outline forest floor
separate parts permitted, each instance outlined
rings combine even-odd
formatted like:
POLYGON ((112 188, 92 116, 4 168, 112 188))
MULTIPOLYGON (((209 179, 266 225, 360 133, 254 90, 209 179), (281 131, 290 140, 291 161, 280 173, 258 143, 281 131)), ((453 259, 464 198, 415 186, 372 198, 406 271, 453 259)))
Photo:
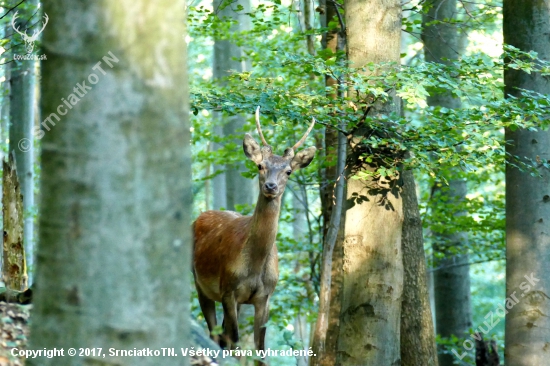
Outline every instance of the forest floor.
POLYGON ((25 364, 25 359, 21 357, 16 357, 12 355, 12 349, 16 348, 21 349, 26 349, 29 330, 29 321, 31 305, 8 304, 4 302, 0 302, 0 366, 19 366, 25 364))
MULTIPOLYGON (((13 303, 8 303, 0 301, 0 366, 20 366, 25 365, 25 357, 16 357, 12 355, 12 349, 26 349, 30 323, 30 312, 33 305, 21 305, 13 303)), ((192 357, 189 363, 193 366, 213 366, 218 364, 213 362, 207 356, 202 357, 192 357)))

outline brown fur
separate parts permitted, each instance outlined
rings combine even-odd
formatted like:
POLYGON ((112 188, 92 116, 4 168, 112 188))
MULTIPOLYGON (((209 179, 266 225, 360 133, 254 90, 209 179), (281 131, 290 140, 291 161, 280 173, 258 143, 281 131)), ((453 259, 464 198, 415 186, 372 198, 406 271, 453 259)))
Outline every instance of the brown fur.
POLYGON ((222 302, 224 312, 223 335, 219 341, 222 346, 234 346, 238 341, 238 312, 241 304, 253 304, 255 309, 254 330, 255 349, 264 350, 265 334, 265 324, 268 320, 269 300, 275 289, 279 273, 278 269, 277 248, 275 244, 281 200, 290 173, 308 165, 314 157, 315 148, 310 148, 300 151, 295 157, 293 151, 287 149, 283 157, 273 155, 269 146, 260 147, 247 133, 243 143, 245 155, 258 165, 260 191, 254 214, 250 216, 243 216, 233 211, 208 211, 201 214, 193 224, 194 241, 193 270, 199 301, 210 332, 216 325, 215 302, 222 302))
POLYGON ((270 290, 274 290, 278 276, 277 249, 273 241, 266 246, 256 242, 256 248, 251 248, 253 243, 249 241, 250 228, 252 223, 253 216, 243 216, 231 211, 208 211, 201 214, 195 222, 195 243, 194 266, 197 285, 212 300, 221 302, 223 294, 229 291, 233 291, 236 284, 251 276, 252 268, 261 268, 265 266, 264 275, 260 277, 260 281, 254 280, 247 282, 247 287, 242 284, 237 288, 237 303, 253 304, 254 299, 253 295, 259 296, 270 290), (268 289, 263 288, 263 280, 268 280, 268 289), (267 257, 256 255, 262 253, 271 252, 267 257))

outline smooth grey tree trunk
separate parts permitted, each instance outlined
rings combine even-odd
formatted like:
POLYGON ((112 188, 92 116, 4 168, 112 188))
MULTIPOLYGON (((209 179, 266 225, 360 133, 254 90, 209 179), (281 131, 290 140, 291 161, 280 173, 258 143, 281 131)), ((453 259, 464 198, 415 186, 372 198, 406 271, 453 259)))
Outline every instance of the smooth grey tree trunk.
MULTIPOLYGON (((190 261, 191 166, 185 34, 185 1, 124 0, 109 2, 73 2, 71 6, 60 0, 45 0, 44 10, 52 20, 45 31, 43 45, 48 60, 42 63, 41 106, 43 121, 41 207, 36 279, 37 288, 29 349, 101 348, 104 354, 111 347, 120 350, 173 348, 177 351, 188 346, 190 341, 189 307, 190 261), (63 99, 74 105, 69 109, 63 99)), ((39 358, 26 360, 29 365, 185 365, 190 361, 183 357, 103 357, 97 354, 80 357, 39 358)))
MULTIPOLYGON (((348 209, 345 218, 345 229, 343 271, 343 289, 337 365, 398 365, 400 361, 400 324, 403 277, 401 238, 403 219, 402 200, 391 193, 372 196, 367 191, 372 181, 357 179, 347 179, 347 199, 352 200, 355 194, 369 198, 348 209), (392 209, 380 204, 381 199, 385 199, 392 209)), ((361 67, 370 62, 400 62, 401 3, 396 0, 384 0, 372 1, 350 0, 345 2, 345 18, 347 38, 347 55, 352 67, 361 67)), ((366 131, 361 127, 353 134, 349 156, 356 163, 352 168, 359 170, 375 168, 361 164, 354 149, 366 131)), ((399 114, 400 102, 396 99, 391 103, 377 105, 370 116, 381 114, 399 114)))
MULTIPOLYGON (((433 247, 434 253, 442 253, 446 256, 440 260, 434 259, 434 266, 438 268, 433 273, 435 314, 436 322, 436 333, 443 337, 449 337, 453 335, 460 337, 466 337, 472 324, 469 268, 467 264, 469 260, 468 254, 451 255, 449 250, 449 246, 460 247, 468 246, 467 233, 463 232, 452 232, 452 228, 447 232, 432 232, 435 243, 433 247)), ((456 25, 449 24, 448 19, 457 19, 457 0, 432 0, 424 3, 423 7, 429 7, 429 11, 423 17, 424 27, 422 37, 424 44, 424 53, 426 61, 446 64, 460 57, 464 50, 465 42, 459 33, 456 25), (428 24, 434 21, 442 21, 438 24, 428 24)), ((461 172, 450 167, 442 166, 439 174, 442 179, 435 182, 432 192, 433 210, 444 204, 456 205, 461 203, 465 198, 467 192, 466 181, 462 178, 456 176, 461 172), (444 181, 444 177, 448 182, 448 187, 444 181)), ((451 92, 439 94, 432 93, 428 98, 428 105, 445 107, 451 109, 457 109, 461 107, 460 99, 453 97, 451 92)), ((456 359, 453 355, 439 353, 439 366, 453 366, 456 359)), ((455 215, 465 215, 456 209, 455 215)))
MULTIPOLYGON (((243 72, 250 69, 249 62, 242 61, 241 58, 245 55, 242 48, 236 44, 233 40, 221 39, 216 39, 214 45, 214 63, 213 74, 215 79, 223 86, 227 83, 223 80, 233 72, 243 72)), ((246 178, 241 175, 243 163, 235 164, 227 164, 225 167, 225 208, 231 210, 235 210, 236 205, 241 205, 245 204, 252 205, 255 201, 253 185, 252 180, 246 178)), ((239 0, 228 5, 227 0, 216 0, 214 3, 214 9, 218 9, 217 13, 219 17, 227 17, 237 21, 230 29, 230 34, 248 30, 250 29, 250 17, 244 13, 250 12, 250 0, 239 0), (243 10, 238 12, 234 10, 239 5, 243 6, 243 10)), ((226 116, 216 112, 215 116, 218 120, 217 124, 222 126, 223 137, 235 136, 232 140, 227 140, 241 146, 243 136, 242 129, 246 122, 245 116, 238 115, 232 116, 226 116)), ((219 182, 214 181, 214 185, 218 186, 219 182)))
MULTIPOLYGON (((507 366, 547 365, 550 358, 550 348, 548 344, 550 337, 550 278, 547 273, 550 266, 550 237, 549 233, 550 213, 550 172, 540 164, 536 167, 541 177, 534 177, 528 172, 522 172, 510 165, 506 166, 506 294, 508 298, 515 296, 519 301, 507 302, 509 312, 506 316, 505 348, 505 362, 507 366)), ((525 51, 535 50, 541 60, 550 60, 550 45, 548 36, 550 32, 550 0, 504 0, 503 14, 504 42, 525 51)), ((529 131, 520 129, 513 131, 509 129, 505 132, 507 154, 534 161, 550 161, 550 132, 546 130, 529 131)), ((546 95, 550 94, 550 80, 536 73, 529 74, 515 70, 504 70, 505 96, 518 96, 518 88, 528 89, 546 95)))
MULTIPOLYGON (((24 221, 23 238, 28 274, 28 285, 32 285, 32 275, 34 268, 33 258, 34 254, 34 218, 32 214, 34 210, 34 138, 32 133, 35 119, 35 70, 36 62, 32 60, 23 60, 10 63, 10 104, 9 151, 15 154, 17 171, 21 192, 23 196, 24 221)), ((27 10, 19 22, 20 29, 25 30, 27 34, 31 34, 41 26, 40 13, 34 17, 30 16, 38 10, 38 0, 26 1, 27 10), (29 26, 37 22, 39 23, 33 27, 29 26)), ((16 49, 15 54, 26 55, 26 49, 22 46, 16 49)), ((13 35, 14 39, 20 35, 13 35)), ((35 45, 35 55, 37 46, 35 45)))

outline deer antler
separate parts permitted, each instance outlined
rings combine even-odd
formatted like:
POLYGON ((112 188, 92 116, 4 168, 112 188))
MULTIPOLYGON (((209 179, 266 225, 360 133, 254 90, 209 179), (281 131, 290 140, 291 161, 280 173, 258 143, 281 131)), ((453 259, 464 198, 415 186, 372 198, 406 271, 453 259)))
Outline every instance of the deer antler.
POLYGON ((315 124, 315 118, 312 118, 312 121, 309 127, 304 135, 292 148, 293 151, 295 151, 298 147, 302 145, 313 128, 315 124))
POLYGON ((257 129, 259 133, 261 139, 264 146, 269 146, 266 141, 263 135, 260 124, 260 106, 258 106, 255 113, 255 117, 257 129))
POLYGON ((25 32, 20 31, 18 26, 16 26, 15 21, 18 17, 18 11, 16 11, 16 12, 12 18, 12 22, 11 23, 14 30, 22 36, 24 40, 28 42, 32 42, 36 40, 36 39, 45 28, 49 20, 49 18, 47 14, 43 15, 45 20, 41 29, 36 31, 34 31, 32 36, 28 36, 25 32))
POLYGON ((18 11, 17 10, 12 18, 12 22, 11 23, 14 30, 21 35, 24 39, 28 37, 26 33, 25 32, 21 32, 17 26, 16 27, 15 20, 17 19, 18 15, 18 11))
POLYGON ((49 18, 47 14, 44 14, 45 22, 43 24, 42 29, 41 29, 38 31, 34 31, 32 37, 30 37, 32 41, 36 40, 36 39, 45 28, 49 20, 49 18))

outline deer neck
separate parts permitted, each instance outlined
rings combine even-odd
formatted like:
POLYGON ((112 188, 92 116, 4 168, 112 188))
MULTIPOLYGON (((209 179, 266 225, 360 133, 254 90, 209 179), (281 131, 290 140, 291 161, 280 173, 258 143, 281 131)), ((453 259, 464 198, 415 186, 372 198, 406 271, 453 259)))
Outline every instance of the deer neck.
POLYGON ((272 250, 274 245, 278 229, 278 224, 281 200, 282 194, 275 198, 271 199, 267 198, 260 192, 257 204, 253 215, 251 219, 251 223, 250 234, 248 240, 248 251, 254 267, 263 266, 267 257, 272 250))

